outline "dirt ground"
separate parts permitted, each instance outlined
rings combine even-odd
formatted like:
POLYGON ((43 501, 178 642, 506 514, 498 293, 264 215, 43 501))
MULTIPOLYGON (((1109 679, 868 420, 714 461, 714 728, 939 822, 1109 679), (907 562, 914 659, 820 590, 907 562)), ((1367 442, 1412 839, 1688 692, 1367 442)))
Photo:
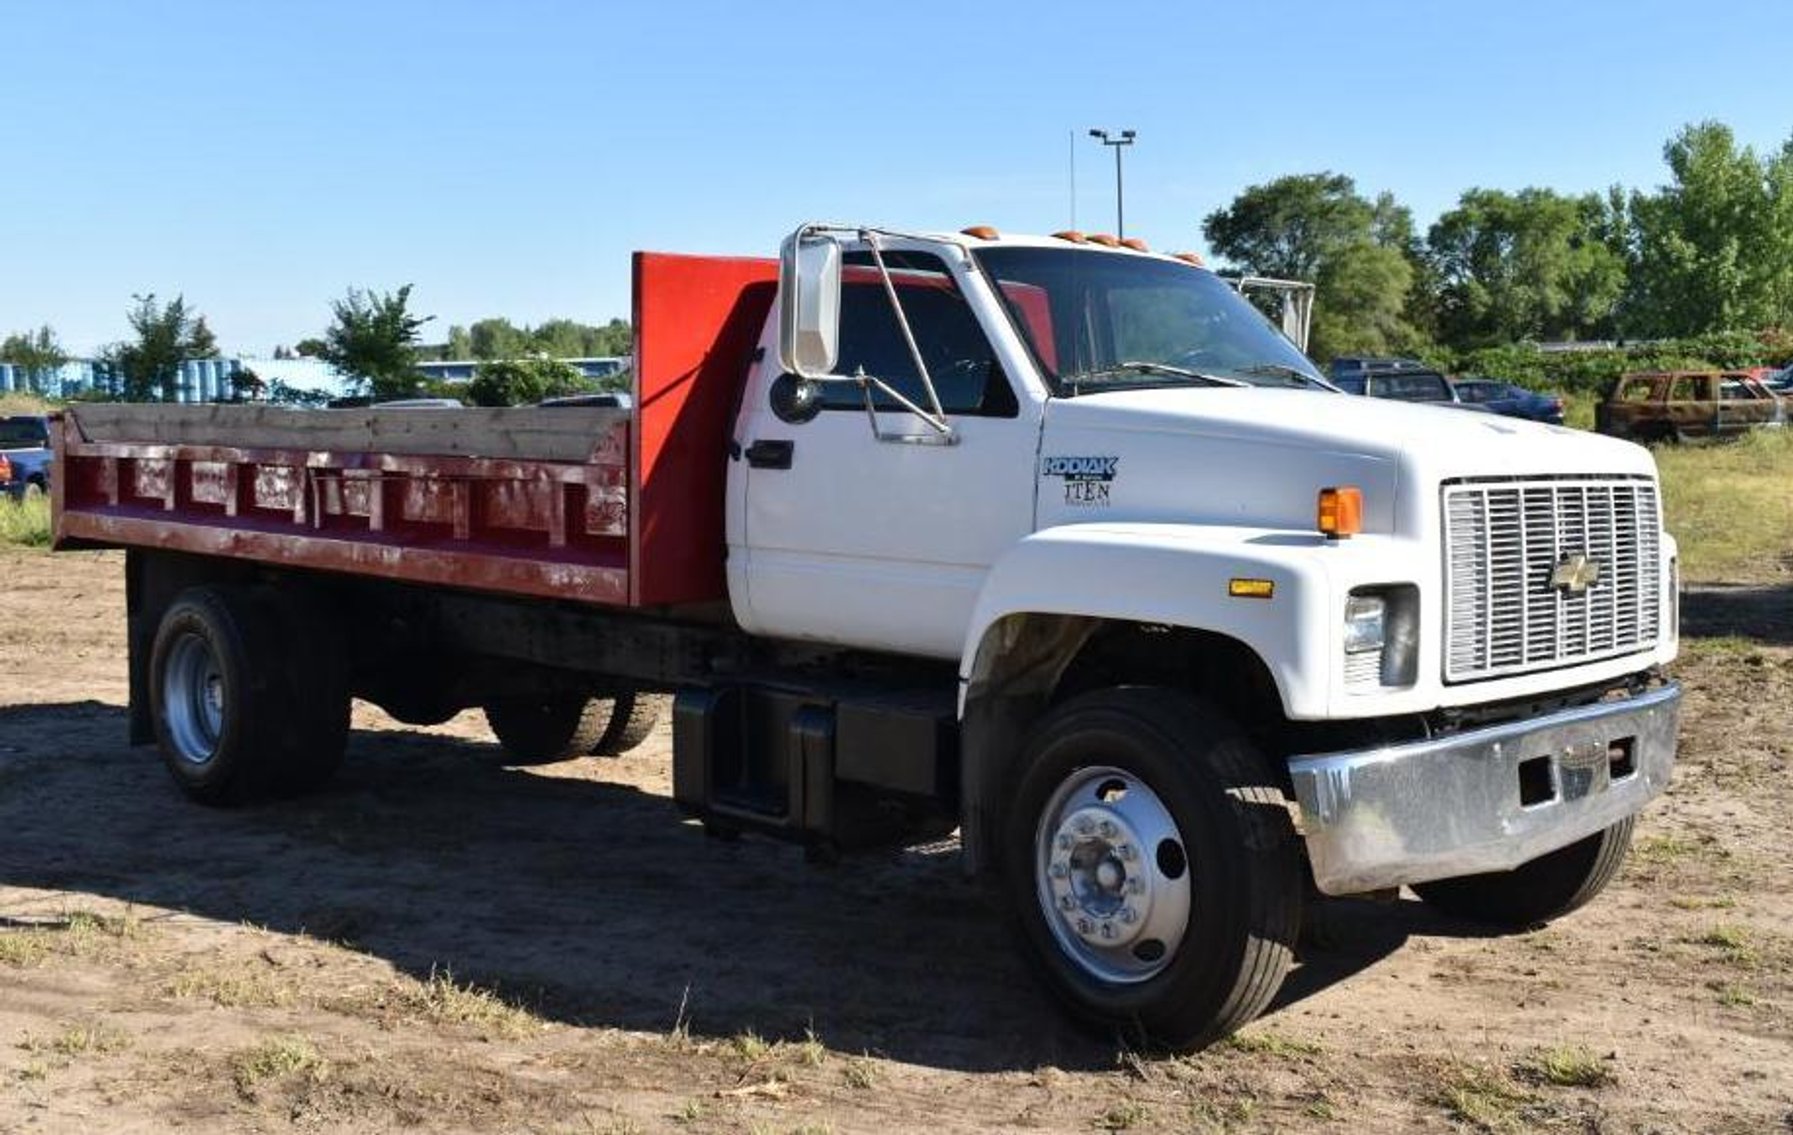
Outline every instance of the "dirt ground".
POLYGON ((679 818, 669 800, 669 746, 664 731, 632 756, 505 770, 477 714, 419 731, 358 705, 345 775, 321 797, 241 811, 207 811, 181 799, 152 751, 125 745, 122 562, 112 553, 0 552, 0 1132, 475 1131, 587 1132, 1376 1131, 1764 1132, 1793 1130, 1793 594, 1787 589, 1702 589, 1689 596, 1684 748, 1673 790, 1646 814, 1625 873, 1596 904, 1547 928, 1501 937, 1433 914, 1417 902, 1331 902, 1315 908, 1299 964, 1275 1008, 1233 1041, 1191 1058, 1147 1057, 1066 1027, 1013 953, 1001 916, 943 846, 809 867, 797 850, 766 842, 716 843, 679 818))

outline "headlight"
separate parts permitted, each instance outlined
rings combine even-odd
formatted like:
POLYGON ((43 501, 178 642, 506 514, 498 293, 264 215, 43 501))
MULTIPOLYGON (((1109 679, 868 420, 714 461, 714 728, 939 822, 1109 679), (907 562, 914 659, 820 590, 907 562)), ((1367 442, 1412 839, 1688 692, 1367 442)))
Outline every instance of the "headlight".
POLYGON ((1379 651, 1384 647, 1386 636, 1386 603, 1381 596, 1353 595, 1348 597, 1345 609, 1345 633, 1344 650, 1349 654, 1379 651))

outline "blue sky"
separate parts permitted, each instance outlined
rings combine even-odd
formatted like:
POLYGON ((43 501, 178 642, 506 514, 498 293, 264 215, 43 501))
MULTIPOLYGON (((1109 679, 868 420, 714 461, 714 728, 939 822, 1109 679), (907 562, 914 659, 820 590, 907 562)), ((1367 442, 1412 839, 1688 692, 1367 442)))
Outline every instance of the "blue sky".
POLYGON ((413 310, 438 316, 431 335, 486 315, 599 321, 628 314, 628 252, 637 248, 766 256, 798 221, 821 218, 936 230, 986 222, 1015 231, 1113 227, 1113 159, 1085 133, 1096 126, 1139 131, 1126 157, 1127 230, 1162 248, 1201 248, 1200 220, 1249 185, 1289 173, 1337 170, 1410 206, 1423 229, 1467 187, 1650 188, 1665 180, 1661 146, 1684 123, 1718 118, 1759 149, 1778 148, 1793 132, 1786 73, 1793 7, 1782 0, 1694 5, 1683 2, 1450 4, 1300 0, 1270 3, 741 3, 411 0, 0 0, 0 144, 10 167, 0 185, 0 334, 49 322, 77 353, 123 337, 132 293, 182 294, 208 317, 225 350, 261 354, 322 330, 345 288, 414 285, 413 310))

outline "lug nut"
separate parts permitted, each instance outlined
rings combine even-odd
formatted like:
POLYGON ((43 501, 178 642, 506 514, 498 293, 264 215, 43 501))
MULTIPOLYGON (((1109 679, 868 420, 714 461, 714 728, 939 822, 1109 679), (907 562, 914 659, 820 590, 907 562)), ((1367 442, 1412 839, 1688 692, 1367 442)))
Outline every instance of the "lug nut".
POLYGON ((1145 890, 1145 884, 1143 879, 1136 877, 1129 880, 1127 884, 1127 889, 1130 894, 1137 895, 1143 894, 1145 890))
POLYGON ((1089 918, 1081 918, 1077 920, 1076 927, 1079 934, 1086 935, 1092 933, 1093 925, 1089 918))
POLYGON ((1068 870, 1065 864, 1061 862, 1055 862, 1050 865, 1049 872, 1050 876, 1055 879, 1064 879, 1068 874, 1068 870))
POLYGON ((1105 939, 1112 939, 1115 935, 1115 929, 1113 923, 1105 920, 1101 925, 1100 930, 1101 937, 1105 939))
POLYGON ((1067 894, 1060 897, 1058 904, 1061 910, 1068 911, 1075 909, 1076 905, 1076 899, 1071 895, 1067 894))
POLYGON ((1074 825, 1076 832, 1081 835, 1088 835, 1093 830, 1094 825, 1091 819, 1086 816, 1079 816, 1074 825))
POLYGON ((1074 845, 1074 841, 1070 835, 1066 833, 1061 833, 1056 837, 1055 844, 1057 850, 1064 851, 1070 851, 1074 845))
POLYGON ((1115 835, 1117 831, 1116 827, 1113 822, 1106 820, 1102 820, 1098 827, 1098 832, 1105 838, 1112 839, 1115 835))
POLYGON ((1122 923, 1128 925, 1134 925, 1138 920, 1138 913, 1131 908, 1124 908, 1119 914, 1119 918, 1122 923))
POLYGON ((1115 853, 1118 858, 1124 862, 1132 862, 1136 857, 1136 851, 1132 844, 1120 844, 1115 849, 1115 853))

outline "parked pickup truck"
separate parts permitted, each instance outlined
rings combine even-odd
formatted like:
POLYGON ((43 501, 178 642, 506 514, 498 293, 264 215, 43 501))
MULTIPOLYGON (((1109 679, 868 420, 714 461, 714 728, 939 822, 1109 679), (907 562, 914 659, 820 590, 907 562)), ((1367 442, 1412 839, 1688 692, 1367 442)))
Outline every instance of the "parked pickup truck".
POLYGON ((1596 406, 1596 427, 1599 432, 1644 443, 1675 442, 1694 437, 1733 437, 1754 428, 1784 426, 1786 415, 1782 402, 1768 387, 1746 372, 1684 372, 1642 372, 1622 375, 1609 389, 1606 398, 1596 406))
POLYGON ((0 492, 16 501, 32 494, 41 494, 48 490, 52 462, 47 417, 40 415, 14 415, 0 418, 0 492))
POLYGON ((1631 443, 1339 394, 1244 300, 1197 262, 1077 234, 1028 239, 981 228, 947 236, 807 224, 770 260, 636 254, 634 408, 294 411, 255 406, 81 406, 60 418, 54 518, 57 546, 126 548, 132 739, 157 744, 176 783, 207 805, 316 789, 339 765, 353 696, 420 723, 478 705, 519 763, 610 748, 604 698, 672 691, 673 796, 716 832, 783 836, 825 855, 959 831, 967 870, 992 875, 1046 984, 1078 1019, 1172 1047, 1203 1045, 1266 1007, 1288 969, 1306 894, 1389 893, 1406 883, 1446 912, 1513 926, 1562 915, 1594 897, 1619 869, 1638 812, 1669 783, 1680 692, 1660 671, 1676 654, 1675 560, 1651 455, 1631 443))

